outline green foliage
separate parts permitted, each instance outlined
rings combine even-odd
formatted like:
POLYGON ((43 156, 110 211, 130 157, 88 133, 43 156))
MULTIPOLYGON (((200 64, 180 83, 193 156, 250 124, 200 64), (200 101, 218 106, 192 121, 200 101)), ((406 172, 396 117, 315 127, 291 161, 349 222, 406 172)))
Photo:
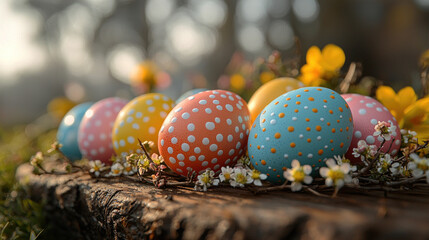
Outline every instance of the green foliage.
POLYGON ((21 164, 28 161, 37 150, 46 149, 55 138, 55 131, 50 131, 40 134, 40 132, 31 134, 23 127, 16 127, 8 130, 0 128, 0 222, 0 240, 7 239, 38 239, 45 227, 44 222, 43 205, 29 199, 29 195, 27 189, 23 186, 16 183, 15 174, 17 167, 21 164))

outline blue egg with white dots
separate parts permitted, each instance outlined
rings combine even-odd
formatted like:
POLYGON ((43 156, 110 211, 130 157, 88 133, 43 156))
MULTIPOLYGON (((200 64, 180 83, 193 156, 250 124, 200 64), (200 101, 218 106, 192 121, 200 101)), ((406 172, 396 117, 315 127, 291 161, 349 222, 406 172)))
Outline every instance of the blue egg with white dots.
POLYGON ((188 91, 183 94, 177 99, 175 103, 176 103, 176 105, 178 104, 187 98, 198 93, 203 92, 208 90, 205 88, 198 88, 196 89, 192 89, 188 91))
POLYGON ((252 125, 248 142, 248 151, 251 162, 256 169, 268 176, 268 180, 273 183, 279 183, 284 182, 283 172, 291 166, 292 160, 297 159, 303 165, 310 165, 312 169, 312 175, 317 177, 320 167, 325 166, 324 160, 339 155, 341 156, 346 153, 351 142, 353 131, 353 121, 351 112, 347 103, 336 91, 321 87, 305 87, 284 94, 274 100, 264 108, 252 125))
POLYGON ((91 107, 93 103, 83 103, 76 106, 69 111, 64 117, 61 122, 57 132, 57 142, 63 145, 60 149, 66 157, 73 161, 81 159, 82 155, 79 149, 78 142, 78 132, 80 123, 87 110, 91 107))

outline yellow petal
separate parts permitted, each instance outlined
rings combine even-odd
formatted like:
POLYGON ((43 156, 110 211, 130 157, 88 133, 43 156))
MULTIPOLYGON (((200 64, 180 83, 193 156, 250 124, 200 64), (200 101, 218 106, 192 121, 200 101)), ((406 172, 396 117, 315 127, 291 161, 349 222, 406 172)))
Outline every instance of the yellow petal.
POLYGON ((405 87, 399 91, 396 97, 396 100, 399 105, 398 108, 402 110, 403 112, 409 106, 415 103, 417 99, 417 95, 415 93, 414 89, 410 87, 405 87))
POLYGON ((397 101, 396 100, 396 94, 394 90, 390 87, 386 86, 380 86, 376 91, 376 97, 385 107, 389 109, 392 114, 397 120, 399 122, 401 122, 403 113, 403 109, 401 109, 397 101))
POLYGON ((429 125, 427 124, 423 125, 417 125, 409 129, 416 132, 417 134, 417 136, 416 136, 419 140, 419 141, 421 144, 423 140, 428 140, 429 138, 429 125))
POLYGON ((338 70, 344 65, 345 61, 345 54, 343 50, 338 46, 333 44, 328 44, 323 48, 322 53, 322 64, 325 69, 329 71, 336 71, 338 70))
POLYGON ((321 77, 323 73, 324 72, 322 67, 320 65, 310 64, 305 64, 301 69, 301 73, 300 80, 307 86, 320 86, 320 85, 322 81, 321 77))
POLYGON ((414 125, 420 124, 428 118, 429 112, 429 97, 428 97, 421 99, 407 107, 404 112, 404 125, 412 127, 414 125))
POLYGON ((308 49, 306 57, 306 60, 308 64, 315 64, 319 65, 322 59, 322 54, 320 50, 317 46, 313 46, 308 49))

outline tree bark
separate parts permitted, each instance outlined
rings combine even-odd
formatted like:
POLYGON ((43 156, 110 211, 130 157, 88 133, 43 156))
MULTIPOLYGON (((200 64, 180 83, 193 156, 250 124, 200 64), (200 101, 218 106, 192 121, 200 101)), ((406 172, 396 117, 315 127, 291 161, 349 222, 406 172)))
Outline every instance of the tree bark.
POLYGON ((33 175, 31 165, 20 165, 16 175, 19 182, 28 185, 32 198, 37 201, 44 201, 46 214, 57 239, 276 239, 422 239, 429 236, 429 229, 427 225, 429 218, 429 200, 427 192, 421 195, 389 194, 389 198, 383 198, 383 192, 356 194, 343 192, 335 199, 318 197, 305 193, 293 193, 285 191, 254 195, 250 191, 225 187, 214 188, 205 193, 182 187, 170 188, 163 190, 124 178, 94 179, 85 173, 79 173, 64 175, 33 175))

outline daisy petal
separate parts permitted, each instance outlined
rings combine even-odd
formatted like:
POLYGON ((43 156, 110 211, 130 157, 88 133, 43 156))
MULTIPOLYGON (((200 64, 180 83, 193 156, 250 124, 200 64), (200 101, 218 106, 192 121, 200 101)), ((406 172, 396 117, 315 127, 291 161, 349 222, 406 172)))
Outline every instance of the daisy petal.
POLYGON ((330 168, 332 168, 337 165, 335 161, 331 158, 330 158, 326 160, 326 165, 330 168))
POLYGON ((307 184, 311 184, 313 180, 314 179, 310 176, 305 176, 303 180, 304 183, 307 184))
POLYGON ((322 177, 326 177, 329 171, 329 168, 323 167, 321 168, 320 168, 319 172, 322 177))
POLYGON ((298 182, 293 182, 291 185, 291 189, 293 192, 300 191, 302 188, 302 184, 298 182))
POLYGON ((296 168, 300 166, 300 162, 298 160, 294 159, 291 164, 292 168, 296 168))
POLYGON ((304 173, 307 175, 309 175, 312 171, 312 169, 310 165, 304 165, 303 168, 304 173))

